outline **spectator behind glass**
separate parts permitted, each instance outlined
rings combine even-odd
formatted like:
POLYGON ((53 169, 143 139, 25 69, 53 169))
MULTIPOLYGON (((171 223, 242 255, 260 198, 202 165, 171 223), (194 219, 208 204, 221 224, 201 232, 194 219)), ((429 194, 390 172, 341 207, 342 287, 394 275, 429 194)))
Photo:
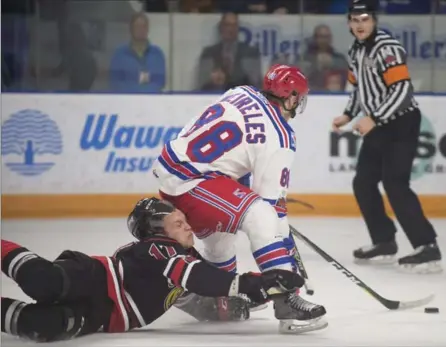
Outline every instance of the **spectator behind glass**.
POLYGON ((429 14, 431 11, 431 0, 381 0, 380 2, 381 8, 385 14, 429 14))
POLYGON ((167 5, 168 0, 143 0, 141 1, 143 4, 145 13, 146 12, 167 12, 168 10, 168 3, 167 5))
POLYGON ((110 67, 110 87, 112 91, 119 92, 161 92, 165 85, 166 75, 165 58, 162 51, 159 47, 152 44, 148 41, 149 25, 149 21, 147 15, 143 13, 138 13, 132 17, 130 24, 131 42, 123 45, 117 48, 111 60, 110 67))
MULTIPOLYGON (((217 11, 225 13, 225 12, 242 13, 274 13, 279 14, 298 13, 300 6, 299 0, 230 0, 216 0, 217 4, 217 11)), ((312 0, 313 2, 316 0, 312 0)))
POLYGON ((1 11, 2 15, 1 22, 1 64, 2 90, 4 91, 8 89, 17 91, 21 89, 28 58, 30 41, 29 32, 29 22, 27 18, 35 14, 35 4, 31 1, 20 0, 22 1, 3 0, 1 4, 1 11))
POLYGON ((97 74, 97 63, 91 50, 88 46, 87 37, 80 23, 65 21, 61 18, 58 21, 59 45, 61 52, 61 63, 53 70, 53 76, 56 77, 66 73, 68 77, 68 90, 74 92, 82 92, 89 91, 92 87, 97 74))
MULTIPOLYGON (((300 11, 301 4, 300 4, 299 0, 266 0, 267 10, 267 12, 271 13, 280 14, 292 14, 299 13, 300 11)), ((309 1, 305 0, 305 3, 309 1)), ((305 11, 305 6, 304 9, 305 11)))
POLYGON ((213 13, 215 10, 215 3, 214 5, 215 0, 179 0, 180 11, 182 12, 191 13, 213 13))
POLYGON ((438 0, 434 2, 434 13, 439 14, 446 14, 446 0, 438 0))
POLYGON ((237 15, 233 13, 227 13, 222 16, 219 26, 220 40, 217 44, 204 48, 201 54, 199 62, 199 70, 198 85, 199 89, 203 90, 204 86, 209 84, 211 80, 211 75, 216 67, 221 67, 228 78, 227 83, 229 87, 246 84, 260 87, 261 81, 261 68, 260 53, 258 48, 252 47, 245 43, 238 42, 238 32, 239 28, 237 15))
POLYGON ((216 5, 218 12, 227 13, 235 13, 239 14, 246 13, 259 13, 266 12, 266 5, 264 0, 216 0, 216 5))
POLYGON ((341 92, 345 91, 346 83, 347 81, 343 72, 344 71, 333 71, 326 74, 325 78, 325 82, 324 89, 329 92, 341 92))
POLYGON ((276 64, 281 64, 299 67, 300 69, 300 55, 292 53, 276 53, 273 57, 270 66, 272 66, 276 64))
POLYGON ((303 68, 309 81, 310 87, 312 91, 322 91, 326 90, 326 77, 335 70, 346 80, 348 71, 348 63, 345 57, 336 51, 332 46, 332 34, 330 28, 326 25, 318 25, 314 30, 313 37, 308 46, 306 51, 303 56, 304 63, 305 63, 303 68))
POLYGON ((202 91, 213 92, 223 92, 230 88, 227 81, 228 80, 228 76, 227 75, 222 67, 217 66, 213 68, 209 81, 203 86, 202 87, 202 91))
MULTIPOLYGON (((341 14, 345 15, 348 11, 349 4, 349 0, 331 0, 326 3, 326 12, 332 14, 341 14)), ((424 1, 426 0, 421 0, 424 1)))

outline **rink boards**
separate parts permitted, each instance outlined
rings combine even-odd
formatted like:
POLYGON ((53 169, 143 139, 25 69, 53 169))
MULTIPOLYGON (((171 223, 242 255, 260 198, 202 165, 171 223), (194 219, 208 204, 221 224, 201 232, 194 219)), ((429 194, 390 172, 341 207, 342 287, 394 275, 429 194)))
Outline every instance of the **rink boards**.
MULTIPOLYGON (((216 95, 129 95, 89 94, 84 95, 62 94, 2 94, 2 218, 51 217, 75 217, 124 216, 139 197, 158 193, 158 186, 150 168, 166 142, 177 136, 182 126, 193 117, 199 114, 216 99, 216 95)), ((291 172, 289 197, 311 204, 314 210, 295 202, 288 202, 289 214, 357 216, 359 212, 353 197, 351 183, 361 139, 347 130, 340 135, 331 132, 331 119, 342 113, 348 95, 315 95, 310 97, 305 114, 297 117, 291 124, 296 133, 297 151, 291 172)), ((412 186, 420 196, 426 215, 446 218, 446 135, 446 96, 420 96, 416 98, 421 106, 423 117, 417 157, 413 167, 412 186)))

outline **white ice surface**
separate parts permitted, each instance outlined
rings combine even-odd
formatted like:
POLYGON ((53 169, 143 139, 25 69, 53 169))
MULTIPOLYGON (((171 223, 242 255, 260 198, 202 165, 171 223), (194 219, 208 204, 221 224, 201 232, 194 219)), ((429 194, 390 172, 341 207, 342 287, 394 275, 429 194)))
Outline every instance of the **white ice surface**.
MULTIPOLYGON (((330 324, 327 329, 298 336, 279 335, 271 307, 263 311, 253 313, 251 321, 237 323, 224 323, 208 324, 198 323, 185 314, 174 308, 153 324, 144 329, 122 334, 97 334, 56 344, 59 346, 154 346, 158 347, 169 346, 271 346, 442 346, 446 346, 446 273, 434 275, 417 275, 400 273, 394 266, 376 267, 359 266, 352 263, 351 253, 354 248, 368 243, 368 238, 362 221, 358 219, 300 218, 289 219, 293 225, 322 248, 382 295, 391 299, 402 300, 418 299, 434 292, 437 298, 428 306, 440 307, 440 314, 425 314, 422 308, 393 312, 389 311, 338 272, 304 244, 299 247, 315 291, 315 296, 306 298, 325 305, 328 312, 326 318, 330 324)), ((79 250, 92 255, 107 255, 132 239, 126 230, 125 219, 100 219, 96 220, 50 220, 2 221, 2 237, 19 243, 45 257, 52 259, 65 249, 79 250)), ((239 271, 255 269, 246 237, 241 233, 238 242, 239 271)), ((2 275, 2 296, 28 300, 15 283, 2 275)), ((439 235, 438 241, 446 256, 446 219, 431 220, 439 235)), ((2 345, 14 347, 35 344, 2 334, 2 345)), ((399 231, 400 256, 412 251, 403 233, 399 231)), ((442 263, 446 270, 446 261, 442 263)))

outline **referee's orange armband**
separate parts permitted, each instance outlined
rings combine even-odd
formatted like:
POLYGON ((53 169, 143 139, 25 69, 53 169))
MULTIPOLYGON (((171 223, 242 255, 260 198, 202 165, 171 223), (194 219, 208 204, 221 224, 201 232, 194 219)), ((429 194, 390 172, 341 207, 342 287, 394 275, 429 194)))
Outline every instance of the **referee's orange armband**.
POLYGON ((383 73, 383 78, 385 82, 388 87, 398 82, 411 79, 410 78, 408 68, 406 64, 392 66, 383 73))

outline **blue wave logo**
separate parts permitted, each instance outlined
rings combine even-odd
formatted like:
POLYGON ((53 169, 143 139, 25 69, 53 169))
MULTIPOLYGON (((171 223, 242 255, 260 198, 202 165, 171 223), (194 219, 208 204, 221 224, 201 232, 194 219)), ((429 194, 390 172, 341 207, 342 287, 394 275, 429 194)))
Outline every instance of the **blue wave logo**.
POLYGON ((5 165, 12 171, 24 176, 37 176, 51 169, 56 164, 52 161, 36 161, 38 156, 45 156, 46 160, 48 155, 60 155, 63 149, 62 136, 57 124, 45 114, 37 110, 26 109, 13 114, 2 125, 1 133, 2 139, 1 147, 2 151, 2 156, 14 157, 15 161, 5 161, 5 165), (21 156, 22 160, 18 160, 21 156))

